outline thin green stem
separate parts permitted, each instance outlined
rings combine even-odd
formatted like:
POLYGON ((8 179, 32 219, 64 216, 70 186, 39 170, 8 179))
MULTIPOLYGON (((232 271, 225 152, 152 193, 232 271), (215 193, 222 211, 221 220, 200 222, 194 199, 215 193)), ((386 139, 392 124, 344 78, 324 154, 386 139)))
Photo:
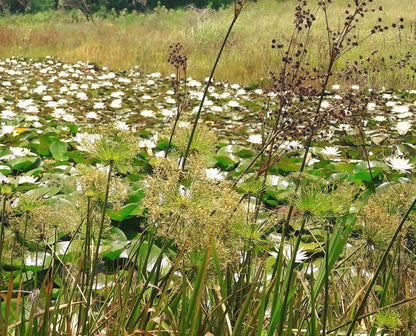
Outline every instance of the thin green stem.
POLYGON ((414 207, 416 203, 416 198, 415 198, 405 214, 402 219, 389 243, 375 272, 371 282, 363 298, 361 303, 356 311, 347 331, 346 336, 350 336, 353 332, 357 321, 364 307, 373 287, 374 286, 381 271, 389 254, 389 253, 395 242, 404 224, 414 207))
POLYGON ((366 161, 370 176, 372 185, 372 186, 373 191, 375 187, 374 183, 374 179, 372 171, 371 162, 370 164, 369 156, 365 143, 365 134, 361 123, 359 123, 359 129, 362 142, 362 146, 365 156, 366 161))
MULTIPOLYGON (((99 254, 99 250, 103 232, 104 230, 104 226, 107 206, 109 194, 110 185, 112 169, 114 161, 110 161, 108 167, 108 172, 106 184, 106 188, 103 207, 97 239, 96 245, 92 261, 92 268, 88 285, 86 299, 87 297, 86 313, 88 317, 88 311, 90 307, 91 301, 92 289, 95 277, 97 270, 99 254)), ((90 327, 89 323, 85 323, 83 331, 83 335, 89 335, 89 327, 90 327)))
POLYGON ((198 109, 192 129, 188 142, 186 150, 182 160, 180 162, 180 167, 183 171, 185 169, 186 161, 189 154, 192 143, 196 130, 205 100, 215 72, 223 51, 228 40, 232 30, 236 22, 240 12, 236 10, 235 14, 232 20, 225 37, 218 54, 208 80, 206 84, 202 98, 198 109))
POLYGON ((6 197, 3 197, 2 202, 1 222, 0 241, 0 273, 2 270, 2 254, 4 241, 5 229, 4 221, 6 208, 6 197))
POLYGON ((323 314, 322 319, 322 335, 326 335, 326 329, 327 319, 329 295, 329 229, 327 226, 326 231, 326 237, 325 258, 325 282, 324 287, 325 289, 324 306, 323 314))
POLYGON ((290 292, 292 279, 294 272, 296 260, 296 256, 299 248, 302 234, 308 217, 305 215, 303 219, 301 224, 299 236, 297 238, 295 245, 290 253, 292 254, 288 269, 287 270, 288 274, 287 275, 286 288, 284 288, 284 294, 283 298, 282 307, 280 311, 280 318, 278 326, 278 332, 280 336, 283 332, 284 328, 284 324, 287 306, 288 299, 290 292))

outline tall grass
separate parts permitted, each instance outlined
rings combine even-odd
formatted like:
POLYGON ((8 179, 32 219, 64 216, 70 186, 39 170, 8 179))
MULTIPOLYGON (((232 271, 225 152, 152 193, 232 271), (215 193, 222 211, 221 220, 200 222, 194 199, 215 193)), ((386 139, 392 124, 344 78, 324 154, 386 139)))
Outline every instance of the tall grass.
MULTIPOLYGON (((207 15, 197 21, 193 12, 184 10, 168 11, 160 9, 150 14, 126 14, 119 17, 95 18, 95 24, 87 22, 80 16, 79 22, 73 22, 70 13, 61 12, 53 13, 42 13, 26 16, 5 16, 0 19, 0 57, 19 55, 30 57, 39 57, 52 54, 68 62, 75 62, 79 60, 90 62, 116 70, 124 70, 137 66, 143 72, 161 72, 168 75, 172 70, 166 62, 166 51, 169 45, 176 41, 182 41, 189 57, 188 74, 197 79, 204 79, 209 72, 225 33, 224 21, 232 14, 232 7, 207 15)), ((286 1, 264 0, 244 11, 230 36, 216 76, 218 80, 227 80, 247 85, 257 85, 268 81, 268 71, 281 62, 270 49, 271 40, 276 39, 286 45, 293 22, 292 10, 295 0, 286 1)), ((405 28, 401 31, 395 29, 386 31, 377 40, 373 40, 359 48, 350 55, 350 60, 359 55, 367 56, 375 49, 380 49, 380 54, 401 57, 408 51, 415 53, 416 24, 414 14, 415 4, 411 0, 401 1, 379 0, 385 10, 383 16, 385 22, 391 22, 400 17, 405 18, 405 28)), ((372 87, 383 87, 401 89, 412 88, 414 81, 407 81, 406 76, 408 70, 390 71, 389 65, 383 66, 374 61, 381 73, 375 73, 365 79, 361 78, 354 78, 354 84, 372 87)), ((317 29, 312 38, 308 58, 312 65, 322 65, 325 57, 326 36, 324 29, 317 29)), ((330 24, 337 24, 344 11, 346 1, 336 1, 331 11, 330 24)), ((368 19, 359 29, 358 33, 368 30, 375 23, 368 19)), ((324 17, 318 13, 317 27, 324 28, 324 17)), ((337 82, 346 80, 340 79, 333 79, 337 82)))

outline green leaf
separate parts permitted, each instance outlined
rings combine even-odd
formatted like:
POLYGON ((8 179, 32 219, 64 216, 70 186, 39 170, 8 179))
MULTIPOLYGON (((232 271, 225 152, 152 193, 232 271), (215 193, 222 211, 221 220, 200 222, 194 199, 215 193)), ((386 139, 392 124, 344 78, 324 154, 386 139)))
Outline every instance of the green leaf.
POLYGON ((117 221, 121 221, 128 217, 130 217, 129 216, 133 210, 135 210, 137 206, 137 204, 133 203, 126 205, 120 209, 121 210, 116 211, 109 209, 106 211, 110 218, 117 221))
POLYGON ((5 175, 12 173, 12 169, 9 167, 5 165, 0 165, 0 172, 5 175))
POLYGON ((14 170, 27 171, 34 168, 40 164, 40 160, 36 157, 18 157, 14 159, 9 161, 10 167, 14 170))
POLYGON ((68 147, 67 143, 60 141, 55 141, 50 145, 49 149, 51 153, 53 158, 59 161, 64 161, 68 159, 69 158, 67 153, 68 147))
POLYGON ((216 156, 215 159, 220 167, 224 168, 228 168, 233 166, 238 162, 236 161, 235 161, 228 156, 216 156))
POLYGON ((86 164, 90 162, 89 161, 86 157, 85 153, 81 153, 80 151, 76 150, 68 152, 67 151, 67 156, 74 161, 79 164, 80 163, 86 164))
POLYGON ((369 172, 361 171, 363 172, 358 172, 358 173, 354 175, 354 177, 356 180, 367 181, 371 181, 371 176, 369 172))
POLYGON ((100 248, 100 255, 111 260, 117 259, 125 249, 128 242, 127 238, 123 232, 119 229, 113 226, 110 231, 110 238, 105 240, 104 244, 100 248))

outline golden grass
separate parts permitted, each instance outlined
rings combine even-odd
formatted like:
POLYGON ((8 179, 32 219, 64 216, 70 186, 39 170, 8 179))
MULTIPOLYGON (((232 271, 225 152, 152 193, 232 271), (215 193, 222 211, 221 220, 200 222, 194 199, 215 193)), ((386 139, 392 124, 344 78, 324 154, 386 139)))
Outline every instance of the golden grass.
MULTIPOLYGON (((42 13, 37 15, 5 17, 0 20, 0 57, 10 57, 14 55, 29 57, 56 56, 64 61, 71 62, 81 61, 90 62, 116 70, 124 70, 137 66, 144 73, 159 71, 167 75, 173 71, 170 65, 166 62, 169 44, 180 40, 187 51, 189 58, 189 75, 195 78, 201 79, 207 76, 233 14, 229 7, 198 20, 191 11, 159 11, 150 15, 134 14, 104 19, 97 18, 94 24, 81 18, 80 22, 71 22, 70 14, 65 12, 51 13, 42 13)), ((268 79, 269 70, 277 70, 281 64, 279 55, 270 48, 273 37, 286 44, 293 28, 293 14, 296 1, 263 0, 246 8, 236 25, 216 74, 216 79, 251 85, 260 83, 268 79)), ((412 0, 383 0, 378 1, 385 9, 381 14, 386 22, 392 22, 400 17, 404 17, 406 26, 399 36, 398 30, 389 30, 366 41, 363 46, 353 51, 349 57, 353 59, 360 55, 367 56, 373 49, 379 49, 381 54, 403 56, 408 50, 416 55, 416 3, 412 0)), ((375 75, 364 81, 357 79, 359 85, 403 88, 413 88, 415 82, 405 78, 405 70, 391 72, 383 69, 381 73, 375 75)), ((315 65, 323 64, 326 57, 326 41, 322 15, 318 14, 318 19, 312 35, 309 57, 310 62, 315 65)), ((341 21, 347 1, 337 0, 331 9, 331 22, 336 25, 341 21)), ((374 24, 377 18, 376 14, 367 16, 358 31, 362 37, 374 24)))

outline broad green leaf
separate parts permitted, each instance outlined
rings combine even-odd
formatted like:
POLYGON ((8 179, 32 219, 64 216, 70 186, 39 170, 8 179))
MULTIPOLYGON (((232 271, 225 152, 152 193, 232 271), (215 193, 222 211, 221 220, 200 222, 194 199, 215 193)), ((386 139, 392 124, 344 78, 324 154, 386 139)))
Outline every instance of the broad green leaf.
POLYGON ((59 161, 64 161, 68 159, 69 158, 67 153, 68 147, 67 143, 60 141, 55 141, 50 145, 49 149, 51 153, 53 158, 59 161))

